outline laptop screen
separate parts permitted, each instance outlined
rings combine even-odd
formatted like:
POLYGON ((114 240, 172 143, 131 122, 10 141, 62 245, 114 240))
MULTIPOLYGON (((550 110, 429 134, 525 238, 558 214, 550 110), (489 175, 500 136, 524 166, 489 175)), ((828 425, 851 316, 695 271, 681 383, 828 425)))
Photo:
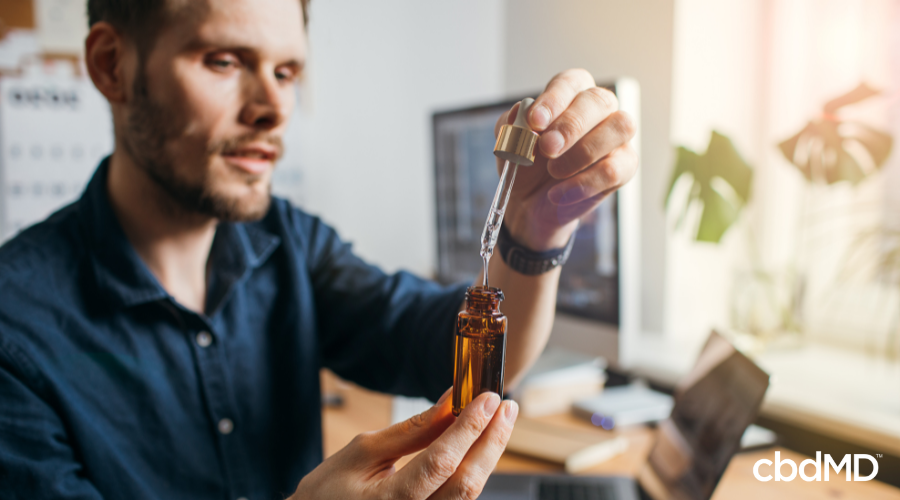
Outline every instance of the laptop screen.
POLYGON ((712 332, 693 369, 679 384, 675 392, 675 403, 670 417, 660 423, 656 441, 639 478, 641 487, 656 500, 673 499, 709 499, 733 455, 739 449, 741 437, 745 430, 756 417, 769 383, 769 376, 717 333, 712 332))

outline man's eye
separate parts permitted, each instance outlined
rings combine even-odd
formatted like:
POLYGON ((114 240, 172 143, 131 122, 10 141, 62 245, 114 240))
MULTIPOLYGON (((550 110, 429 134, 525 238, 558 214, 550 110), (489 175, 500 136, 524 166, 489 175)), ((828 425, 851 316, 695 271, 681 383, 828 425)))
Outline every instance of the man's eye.
POLYGON ((276 78, 281 81, 285 82, 289 82, 295 80, 296 76, 295 72, 288 70, 281 71, 276 71, 276 78))
POLYGON ((225 70, 233 68, 238 65, 238 61, 231 57, 224 56, 220 56, 215 57, 211 57, 207 59, 207 64, 213 68, 217 70, 225 70))

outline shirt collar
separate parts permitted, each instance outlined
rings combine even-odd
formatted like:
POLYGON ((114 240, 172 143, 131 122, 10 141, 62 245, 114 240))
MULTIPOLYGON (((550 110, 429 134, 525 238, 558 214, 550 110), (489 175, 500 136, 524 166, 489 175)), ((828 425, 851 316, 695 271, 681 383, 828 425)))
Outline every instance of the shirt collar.
MULTIPOLYGON (((82 227, 91 255, 91 265, 99 290, 113 307, 128 307, 171 298, 136 252, 126 236, 110 204, 107 191, 107 180, 109 168, 109 156, 101 162, 78 203, 78 211, 82 227)), ((207 300, 207 314, 212 315, 230 294, 231 289, 265 261, 280 243, 280 238, 265 229, 265 220, 274 215, 271 211, 262 221, 247 223, 221 223, 217 229, 210 255, 207 300)))

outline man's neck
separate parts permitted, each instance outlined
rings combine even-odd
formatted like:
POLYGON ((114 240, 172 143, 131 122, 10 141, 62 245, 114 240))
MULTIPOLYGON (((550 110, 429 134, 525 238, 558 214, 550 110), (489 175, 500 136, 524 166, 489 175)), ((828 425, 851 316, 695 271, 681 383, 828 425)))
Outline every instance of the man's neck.
POLYGON ((162 189, 121 147, 117 147, 110 160, 107 188, 113 210, 126 235, 138 254, 164 288, 183 306, 197 312, 204 312, 207 288, 206 268, 217 224, 216 219, 186 211, 173 200, 162 189))

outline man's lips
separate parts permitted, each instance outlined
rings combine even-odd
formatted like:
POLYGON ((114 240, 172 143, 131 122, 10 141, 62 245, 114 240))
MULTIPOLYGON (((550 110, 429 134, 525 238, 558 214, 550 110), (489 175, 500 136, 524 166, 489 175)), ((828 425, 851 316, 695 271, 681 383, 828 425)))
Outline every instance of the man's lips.
POLYGON ((251 174, 258 175, 267 171, 274 163, 278 156, 278 151, 275 147, 265 144, 251 144, 227 151, 221 154, 225 160, 234 165, 251 174))

